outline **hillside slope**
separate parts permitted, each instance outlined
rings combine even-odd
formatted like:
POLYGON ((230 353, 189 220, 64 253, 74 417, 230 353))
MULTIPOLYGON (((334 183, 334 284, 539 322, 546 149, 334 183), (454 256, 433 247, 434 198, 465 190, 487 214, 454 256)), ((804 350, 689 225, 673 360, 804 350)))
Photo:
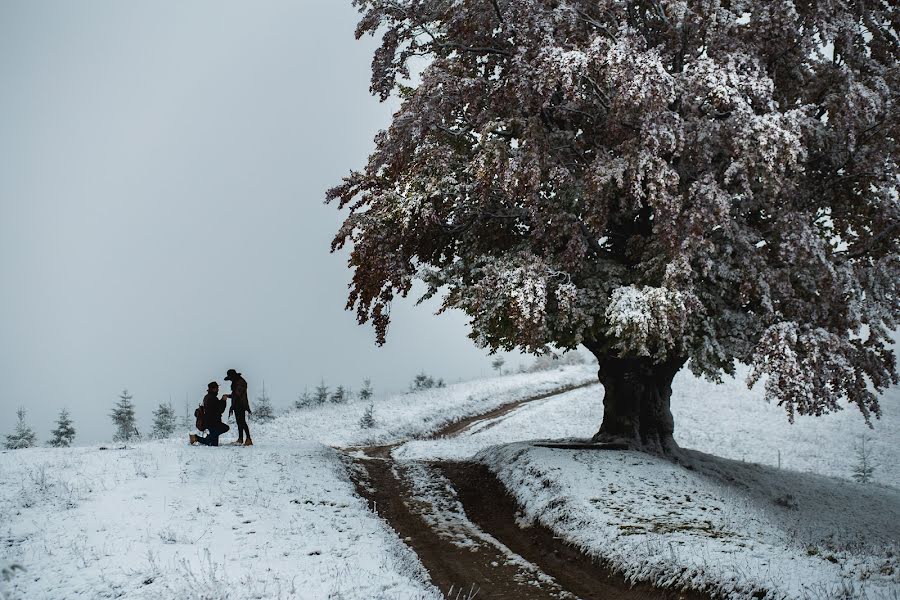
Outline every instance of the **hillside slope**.
MULTIPOLYGON (((0 576, 0 596, 17 599, 128 598, 214 598, 219 599, 270 598, 415 599, 440 597, 417 558, 354 491, 337 447, 416 437, 471 414, 483 412, 510 401, 593 379, 591 368, 577 367, 547 372, 492 378, 386 398, 375 403, 375 427, 361 428, 359 421, 365 406, 355 402, 288 413, 265 425, 251 423, 256 446, 213 448, 187 445, 187 432, 173 439, 139 443, 127 448, 40 448, 0 452, 0 567, 21 566, 7 582, 0 576)), ((223 436, 224 443, 233 439, 233 431, 223 436)))

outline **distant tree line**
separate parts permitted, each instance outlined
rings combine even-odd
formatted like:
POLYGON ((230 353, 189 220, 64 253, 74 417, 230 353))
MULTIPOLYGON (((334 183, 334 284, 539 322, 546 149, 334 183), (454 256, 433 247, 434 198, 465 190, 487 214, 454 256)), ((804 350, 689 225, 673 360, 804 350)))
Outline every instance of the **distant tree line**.
MULTIPOLYGON (((343 385, 336 386, 333 390, 323 380, 311 391, 307 388, 298 398, 294 403, 295 409, 303 409, 326 405, 327 404, 344 404, 354 399, 354 393, 351 388, 343 385)), ((370 401, 374 393, 369 379, 365 379, 361 390, 355 394, 355 396, 361 400, 366 402, 370 401)))
MULTIPOLYGON (((372 429, 378 424, 375 416, 374 391, 371 380, 367 377, 363 382, 362 388, 358 392, 354 392, 349 386, 339 385, 331 389, 323 379, 313 390, 306 389, 294 403, 294 407, 299 410, 309 409, 329 405, 339 405, 349 403, 355 399, 366 405, 359 420, 359 426, 364 429, 372 429)), ((416 392, 433 388, 442 388, 446 386, 443 379, 433 377, 423 371, 415 376, 409 386, 409 392, 416 392)))
MULTIPOLYGON (((359 423, 362 428, 375 428, 374 391, 371 380, 367 378, 359 391, 355 392, 348 386, 341 385, 331 388, 323 380, 311 391, 306 389, 293 404, 296 409, 304 409, 327 405, 345 404, 356 399, 366 405, 359 423)), ((144 438, 137 426, 136 412, 132 395, 125 388, 119 395, 109 415, 115 428, 112 440, 126 444, 144 438)), ((171 401, 159 404, 153 412, 153 418, 149 438, 158 439, 170 437, 180 427, 190 430, 194 425, 186 402, 184 415, 179 419, 171 401)), ((6 436, 5 449, 15 449, 34 447, 38 441, 34 430, 25 422, 26 410, 20 407, 17 411, 18 420, 14 431, 6 436)), ((76 431, 68 409, 62 408, 46 445, 53 447, 70 447, 76 436, 76 431)), ((583 356, 575 351, 558 356, 549 355, 538 357, 530 367, 520 366, 520 372, 541 371, 584 362, 583 356)), ((257 422, 268 422, 275 418, 275 411, 263 381, 261 393, 257 396, 252 415, 257 422)), ((410 393, 431 389, 446 387, 445 381, 423 371, 415 375, 408 387, 410 393)), ((492 362, 492 368, 499 373, 509 373, 503 370, 505 362, 502 357, 495 357, 492 362)))

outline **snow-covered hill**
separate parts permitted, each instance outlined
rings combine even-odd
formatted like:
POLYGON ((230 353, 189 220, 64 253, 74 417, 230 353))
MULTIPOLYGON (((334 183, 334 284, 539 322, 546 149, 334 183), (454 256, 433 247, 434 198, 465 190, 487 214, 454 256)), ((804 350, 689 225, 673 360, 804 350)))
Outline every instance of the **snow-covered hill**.
MULTIPOLYGON (((484 412, 504 403, 592 379, 593 369, 578 367, 548 372, 493 378, 383 399, 375 405, 375 427, 362 429, 359 422, 364 406, 357 402, 292 412, 264 425, 252 424, 255 447, 188 447, 187 432, 175 439, 141 443, 125 448, 30 449, 0 452, 0 567, 6 567, 9 582, 0 577, 0 596, 25 600, 89 598, 203 599, 298 598, 386 599, 439 598, 415 556, 355 493, 336 447, 403 440, 425 434, 466 415, 484 412)), ((231 431, 222 440, 234 439, 231 431)))
POLYGON ((748 391, 736 380, 717 387, 681 373, 676 381, 673 402, 678 443, 694 450, 681 466, 630 452, 566 451, 535 447, 522 440, 591 435, 602 420, 602 387, 595 385, 536 402, 473 427, 457 437, 428 441, 421 438, 467 415, 483 413, 502 404, 594 379, 594 368, 586 366, 541 373, 498 377, 388 398, 375 403, 375 427, 361 428, 362 403, 331 405, 289 413, 266 425, 252 424, 256 447, 189 447, 182 438, 142 443, 128 448, 27 449, 0 453, 0 564, 9 580, 0 575, 0 595, 15 599, 70 598, 366 598, 440 598, 416 556, 355 492, 338 448, 408 441, 393 452, 397 460, 477 457, 489 464, 524 507, 522 523, 539 520, 588 552, 601 556, 636 578, 723 591, 741 599, 761 589, 774 598, 897 598, 900 587, 900 392, 893 388, 883 400, 884 418, 869 431, 853 411, 789 424, 780 408, 763 403, 758 390, 748 391), (874 483, 852 482, 856 446, 865 435, 875 458, 874 483))
POLYGON ((394 452, 397 459, 480 459, 490 466, 523 507, 522 523, 537 521, 551 528, 556 534, 638 580, 716 591, 730 598, 900 599, 900 389, 892 388, 882 398, 884 416, 870 431, 855 409, 789 424, 781 408, 764 403, 759 389, 748 390, 739 379, 716 386, 683 372, 675 380, 672 402, 678 443, 688 450, 681 465, 634 452, 555 450, 520 441, 592 435, 602 418, 599 387, 586 388, 529 405, 497 422, 487 422, 453 439, 411 441, 394 452), (873 482, 863 485, 852 480, 857 455, 854 447, 865 437, 873 456, 873 482))

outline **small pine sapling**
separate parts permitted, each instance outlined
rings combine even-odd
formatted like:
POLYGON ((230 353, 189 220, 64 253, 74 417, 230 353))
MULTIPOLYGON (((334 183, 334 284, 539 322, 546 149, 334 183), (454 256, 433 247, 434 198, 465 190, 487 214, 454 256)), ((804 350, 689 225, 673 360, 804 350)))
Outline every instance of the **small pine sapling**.
POLYGON ((347 391, 343 386, 339 385, 332 394, 330 398, 330 402, 336 404, 340 404, 345 403, 348 399, 349 395, 347 391))
POLYGON ((317 385, 313 395, 313 400, 315 405, 323 405, 328 401, 329 397, 329 390, 328 386, 324 383, 323 379, 318 387, 317 385))
POLYGON ((856 463, 853 467, 853 472, 852 476, 854 480, 860 483, 871 483, 875 467, 872 452, 871 445, 867 445, 868 439, 863 434, 855 446, 856 463))
POLYGON ((363 387, 359 392, 359 399, 364 402, 370 402, 372 399, 374 393, 370 379, 366 378, 363 383, 363 387))
POLYGON ((184 404, 184 413, 180 420, 179 426, 183 429, 189 430, 194 428, 194 421, 191 416, 190 405, 189 401, 186 394, 184 404))
POLYGON ((161 403, 153 413, 154 417, 152 435, 155 438, 166 438, 170 436, 174 433, 176 426, 176 416, 171 402, 167 403, 161 403))
POLYGON ((57 421, 56 428, 51 431, 52 438, 48 442, 51 447, 67 447, 71 446, 76 434, 75 430, 67 409, 63 408, 60 412, 57 421))
POLYGON ((134 405, 131 401, 133 398, 125 388, 120 395, 119 398, 110 415, 116 429, 113 439, 114 441, 127 443, 132 440, 141 437, 136 425, 134 405))
POLYGON ((314 398, 307 388, 305 388, 303 393, 299 395, 297 399, 294 403, 294 407, 297 409, 304 409, 312 406, 314 402, 314 398))
POLYGON ((25 422, 26 410, 21 406, 17 411, 18 421, 14 432, 6 436, 5 448, 10 449, 22 449, 31 447, 35 445, 36 436, 34 432, 25 422))
POLYGON ((252 414, 256 421, 263 422, 267 422, 273 420, 275 416, 271 401, 266 391, 264 382, 263 381, 261 394, 257 398, 256 405, 252 414))
POLYGON ((361 428, 366 429, 370 429, 374 427, 376 423, 374 416, 374 403, 370 402, 366 407, 360 419, 359 424, 361 428))
POLYGON ((416 375, 413 381, 410 385, 410 393, 427 389, 446 387, 443 379, 435 379, 423 371, 416 375))

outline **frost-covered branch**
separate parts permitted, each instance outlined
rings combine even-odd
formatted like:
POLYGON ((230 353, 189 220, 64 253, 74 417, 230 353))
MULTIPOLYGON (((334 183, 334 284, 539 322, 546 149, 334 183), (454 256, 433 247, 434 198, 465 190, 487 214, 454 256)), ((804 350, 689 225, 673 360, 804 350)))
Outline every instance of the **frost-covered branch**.
POLYGON ((333 243, 333 249, 348 248, 353 277, 348 302, 360 322, 373 322, 379 343, 385 340, 391 301, 410 292, 414 279, 425 278, 429 294, 442 294, 444 309, 461 309, 470 316, 473 339, 492 348, 522 348, 533 351, 582 344, 617 359, 689 360, 690 369, 715 379, 742 361, 767 377, 768 394, 794 414, 818 414, 849 400, 868 418, 878 414, 876 392, 896 380, 895 358, 884 346, 888 330, 900 324, 900 305, 898 105, 900 43, 896 34, 896 10, 888 3, 838 3, 823 11, 817 4, 754 0, 736 3, 588 0, 354 0, 362 15, 356 33, 382 36, 372 64, 372 91, 384 99, 395 93, 403 100, 388 129, 379 133, 367 165, 330 190, 327 197, 349 212, 333 243), (431 58, 414 89, 407 86, 409 59, 423 53, 431 58))

